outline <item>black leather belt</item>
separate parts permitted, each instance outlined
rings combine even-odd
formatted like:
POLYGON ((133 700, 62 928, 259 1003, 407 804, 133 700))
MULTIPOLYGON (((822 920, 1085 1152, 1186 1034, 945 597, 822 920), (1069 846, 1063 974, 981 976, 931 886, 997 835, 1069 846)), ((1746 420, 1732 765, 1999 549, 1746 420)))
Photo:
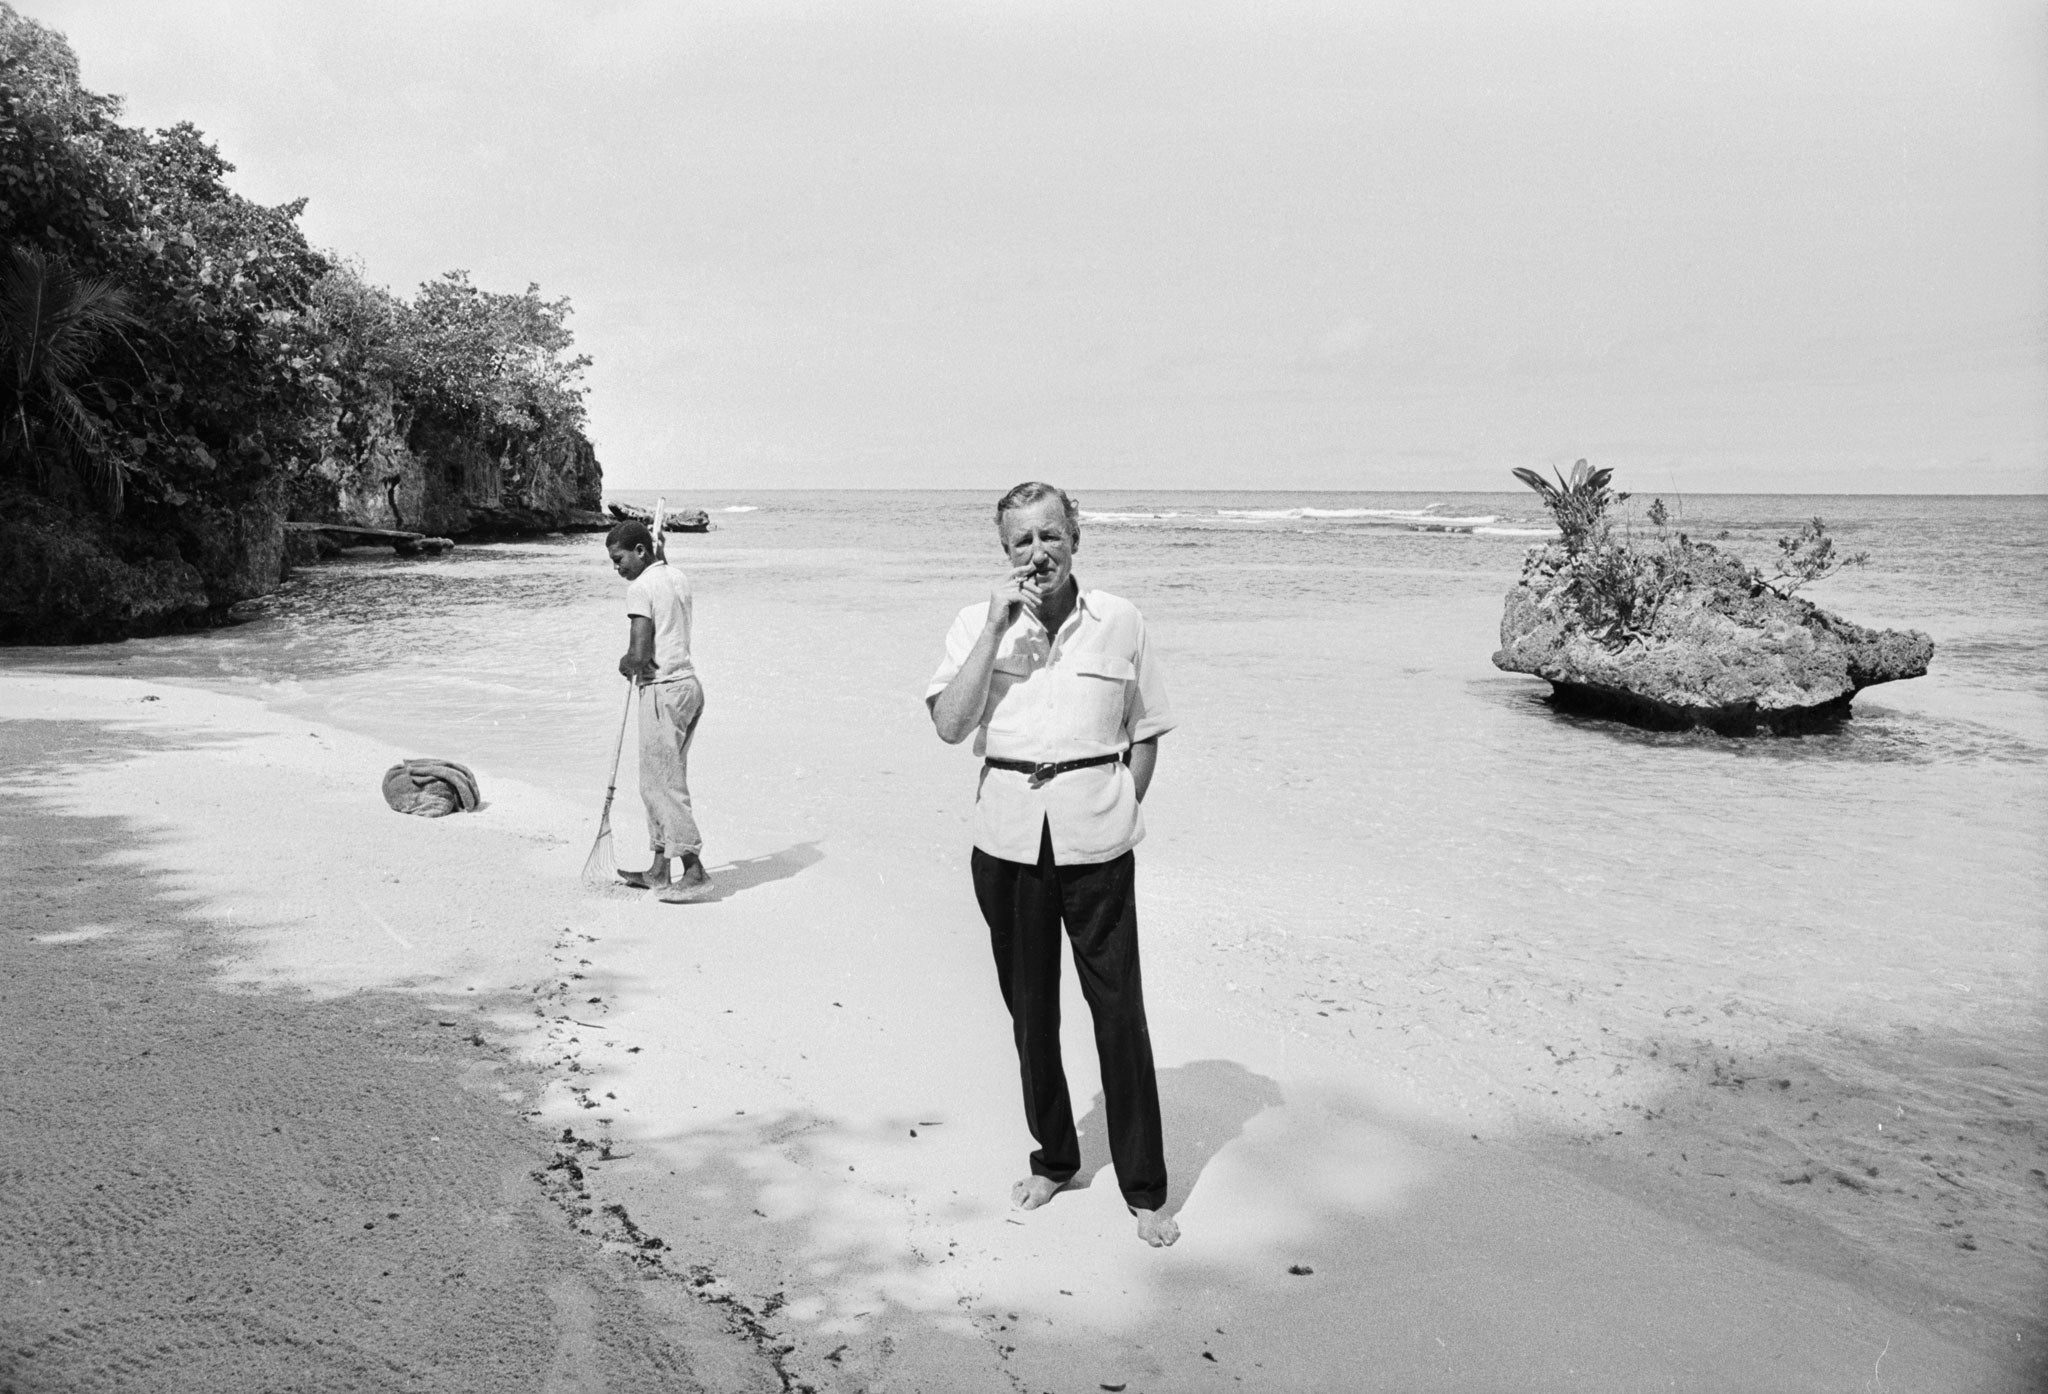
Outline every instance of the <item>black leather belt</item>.
POLYGON ((1025 773, 1031 776, 1033 784, 1043 784, 1059 774, 1090 767, 1121 762, 1124 758, 1123 754, 1117 753, 1061 762, 1046 762, 1036 763, 990 757, 985 757, 985 764, 988 768, 1025 773))

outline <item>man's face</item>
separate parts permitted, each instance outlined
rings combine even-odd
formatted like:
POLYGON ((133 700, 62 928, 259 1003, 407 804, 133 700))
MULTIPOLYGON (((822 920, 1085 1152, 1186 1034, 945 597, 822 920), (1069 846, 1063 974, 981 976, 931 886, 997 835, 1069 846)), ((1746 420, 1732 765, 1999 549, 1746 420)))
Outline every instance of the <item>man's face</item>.
POLYGON ((618 574, 629 582, 636 579, 651 563, 651 558, 645 549, 637 546, 628 549, 607 543, 607 548, 613 567, 618 574))
POLYGON ((1002 541, 1013 567, 1032 567, 1031 582, 1043 596, 1060 591, 1071 577, 1073 557, 1078 547, 1078 537, 1068 524, 1064 508, 1057 496, 1014 507, 1003 515, 1001 529, 1002 541))

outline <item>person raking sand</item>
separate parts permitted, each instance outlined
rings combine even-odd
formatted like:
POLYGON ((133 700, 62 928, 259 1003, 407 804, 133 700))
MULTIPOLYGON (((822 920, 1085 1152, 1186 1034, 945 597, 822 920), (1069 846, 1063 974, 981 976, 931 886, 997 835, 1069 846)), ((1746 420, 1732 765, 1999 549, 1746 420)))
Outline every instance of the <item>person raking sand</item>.
POLYGON ((1094 1028, 1105 1098, 1109 1147, 1119 1186, 1144 1241, 1161 1248, 1178 1239, 1178 1222, 1164 1210, 1168 1189, 1159 1098, 1142 992, 1135 908, 1133 847, 1145 834, 1140 806, 1155 768, 1158 738, 1175 725, 1139 610, 1123 599, 1079 584, 1071 570, 1080 535, 1077 506, 1060 488, 1036 482, 1016 486, 996 506, 997 531, 1012 568, 987 599, 962 609, 946 637, 946 656, 928 685, 926 700, 938 733, 949 744, 975 733, 975 753, 984 757, 976 809, 972 872, 977 899, 990 931, 999 987, 1012 1018, 1029 1129, 1038 1146, 1012 1195, 1016 1207, 1035 1210, 1073 1179, 1080 1166, 1079 1144, 1059 1044, 1060 935, 1063 922, 1094 1028))
POLYGON ((705 702, 691 654, 692 592, 685 574, 664 560, 647 525, 630 520, 619 524, 607 534, 606 545, 615 571, 628 582, 629 647, 619 662, 619 671, 639 687, 639 788, 646 810, 652 858, 646 871, 620 871, 622 881, 637 888, 656 890, 663 902, 684 903, 705 898, 713 886, 701 860, 702 843, 687 782, 688 754, 705 702))

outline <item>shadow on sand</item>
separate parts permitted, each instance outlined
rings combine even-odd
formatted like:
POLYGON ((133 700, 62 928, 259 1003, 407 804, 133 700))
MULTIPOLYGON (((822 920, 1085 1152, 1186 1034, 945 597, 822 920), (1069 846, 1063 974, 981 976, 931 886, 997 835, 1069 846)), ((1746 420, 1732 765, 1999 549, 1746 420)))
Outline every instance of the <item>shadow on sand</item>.
POLYGON ((795 844, 781 851, 756 857, 739 859, 706 868, 712 878, 714 889, 695 903, 715 903, 763 885, 793 877, 825 858, 816 841, 795 844))
POLYGON ((496 1014, 530 1010, 522 999, 480 994, 454 1005, 430 992, 369 989, 330 999, 221 983, 265 916, 216 917, 186 879, 133 857, 167 836, 156 818, 74 813, 68 787, 80 772, 153 755, 238 745, 234 731, 163 733, 106 721, 2 719, 0 729, 0 1089, 8 1120, 0 1139, 0 1272, 9 1275, 0 1321, 0 1390, 518 1388, 551 1369, 564 1388, 681 1389, 676 1371, 716 1372, 716 1389, 781 1389, 771 1362, 707 1307, 680 1295, 651 1321, 647 1281, 523 1177, 542 1174, 550 1148, 509 1102, 538 1083, 532 1069, 481 1036, 496 1014))
MULTIPOLYGON (((1157 1071, 1169 1183, 1166 1211, 1179 1212, 1210 1160, 1241 1135, 1250 1121, 1268 1109, 1281 1106, 1286 1100, 1277 1083, 1231 1060, 1209 1059, 1157 1071)), ((1098 1091, 1087 1114, 1078 1122, 1083 1164, 1068 1189, 1087 1189, 1098 1172, 1110 1166, 1104 1098, 1098 1091)))

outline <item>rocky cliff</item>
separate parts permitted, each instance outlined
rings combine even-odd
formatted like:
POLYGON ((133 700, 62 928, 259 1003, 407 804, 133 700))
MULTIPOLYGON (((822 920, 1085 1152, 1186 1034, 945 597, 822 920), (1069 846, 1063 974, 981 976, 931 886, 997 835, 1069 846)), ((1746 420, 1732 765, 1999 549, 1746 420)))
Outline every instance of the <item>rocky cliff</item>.
POLYGON ((193 500, 175 508, 140 506, 114 521, 91 511, 69 510, 19 488, 0 485, 0 644, 55 644, 97 642, 225 623, 234 604, 274 591, 285 568, 283 488, 273 480, 233 507, 193 500))
POLYGON ((423 415, 402 423, 388 394, 357 409, 336 435, 338 446, 294 481, 290 499, 292 519, 410 530, 464 540, 601 528, 603 475, 593 445, 577 430, 557 430, 523 434, 448 423, 423 415))
POLYGON ((394 430, 388 412, 383 421, 358 435, 353 452, 326 457, 310 468, 277 472, 234 489, 232 502, 193 496, 175 504, 140 501, 115 518, 0 481, 0 644, 57 644, 105 641, 227 623, 235 605, 272 593, 294 564, 311 560, 311 551, 289 554, 284 523, 289 519, 399 528, 461 538, 506 537, 607 526, 601 512, 602 472, 590 442, 579 432, 494 439, 432 423, 416 424, 403 437, 394 430))

